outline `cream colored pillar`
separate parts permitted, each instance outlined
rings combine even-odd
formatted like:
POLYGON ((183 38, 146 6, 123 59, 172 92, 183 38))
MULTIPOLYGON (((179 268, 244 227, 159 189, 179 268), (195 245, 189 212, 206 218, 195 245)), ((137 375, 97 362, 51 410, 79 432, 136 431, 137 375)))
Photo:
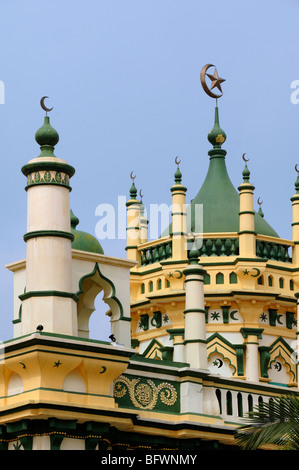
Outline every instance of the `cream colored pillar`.
POLYGON ((259 383, 260 373, 260 364, 259 353, 258 349, 259 345, 258 339, 262 338, 263 329, 255 328, 242 328, 241 332, 245 341, 246 346, 245 359, 245 370, 246 380, 252 382, 259 383))
POLYGON ((70 335, 77 335, 77 314, 76 297, 72 292, 72 264, 71 245, 73 237, 71 233, 70 221, 69 180, 76 171, 66 161, 56 157, 54 153, 54 147, 60 138, 50 124, 49 117, 45 116, 44 124, 36 133, 35 138, 41 149, 40 156, 30 161, 22 169, 23 174, 27 176, 27 232, 24 236, 27 245, 26 262, 26 292, 20 296, 22 303, 22 334, 26 334, 36 331, 37 326, 41 325, 46 332, 70 335))
POLYGON ((253 196, 254 187, 249 181, 250 173, 246 164, 243 173, 243 183, 239 186, 240 198, 239 226, 239 251, 240 257, 256 257, 256 238, 254 217, 253 196))
POLYGON ((175 175, 175 184, 171 187, 172 197, 172 258, 176 260, 181 260, 187 258, 187 247, 186 234, 187 230, 186 221, 186 193, 187 189, 181 184, 182 179, 182 175, 180 171, 178 165, 175 175))
POLYGON ((140 205, 140 243, 146 243, 148 240, 148 220, 147 220, 145 208, 141 198, 140 205))
POLYGON ((190 264, 184 271, 185 277, 185 308, 184 312, 185 316, 185 338, 184 342, 185 348, 185 359, 187 363, 189 363, 191 368, 203 369, 207 369, 207 358, 206 335, 205 315, 206 313, 204 303, 204 279, 203 281, 204 272, 203 267, 199 265, 198 260, 199 252, 195 249, 190 251, 190 264))
POLYGON ((136 199, 137 194, 137 190, 133 179, 132 185, 130 191, 130 199, 126 202, 127 210, 127 222, 126 233, 127 231, 126 244, 127 258, 131 260, 136 261, 140 265, 140 253, 137 248, 140 244, 141 240, 140 221, 140 201, 136 199))
POLYGON ((173 361, 176 362, 183 362, 185 361, 185 357, 184 350, 185 352, 184 339, 184 329, 182 328, 174 328, 172 329, 168 329, 167 331, 170 335, 170 340, 174 341, 173 342, 173 361))

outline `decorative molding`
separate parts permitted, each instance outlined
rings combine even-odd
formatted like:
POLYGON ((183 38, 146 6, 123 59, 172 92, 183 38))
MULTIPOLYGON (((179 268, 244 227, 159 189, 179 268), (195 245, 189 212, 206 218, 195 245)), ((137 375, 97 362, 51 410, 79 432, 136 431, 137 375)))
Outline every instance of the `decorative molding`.
POLYGON ((141 378, 136 378, 130 379, 123 375, 115 379, 113 393, 115 398, 122 398, 128 393, 131 403, 134 407, 145 410, 153 410, 162 403, 168 407, 172 407, 177 403, 178 395, 174 386, 168 382, 162 382, 157 385, 150 379, 146 379, 146 382, 141 382, 141 378))

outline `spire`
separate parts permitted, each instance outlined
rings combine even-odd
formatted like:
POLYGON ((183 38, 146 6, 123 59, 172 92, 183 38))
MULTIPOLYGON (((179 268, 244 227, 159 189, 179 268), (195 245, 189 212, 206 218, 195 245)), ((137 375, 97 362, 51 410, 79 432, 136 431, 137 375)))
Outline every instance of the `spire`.
POLYGON ((177 165, 177 169, 174 175, 175 183, 176 184, 181 184, 182 180, 182 174, 179 167, 180 161, 179 162, 178 157, 175 158, 175 162, 177 165))
POLYGON ((35 140, 39 145, 41 149, 41 153, 38 157, 55 157, 54 152, 54 148, 56 144, 57 144, 59 140, 59 136, 57 132, 50 124, 50 120, 49 116, 44 116, 44 122, 43 126, 38 129, 35 135, 35 140))
POLYGON ((137 195, 137 191, 134 181, 136 177, 137 176, 133 176, 133 172, 131 172, 130 176, 132 180, 132 184, 130 190, 130 199, 136 199, 137 195))
POLYGON ((245 167, 242 173, 243 177, 243 182, 245 183, 249 183, 250 176, 250 172, 247 166, 247 164, 245 164, 245 167))
POLYGON ((212 144, 214 149, 222 148, 221 147, 221 145, 225 142, 226 138, 226 134, 225 133, 221 128, 219 124, 219 114, 218 107, 216 104, 215 111, 214 126, 212 130, 209 132, 208 137, 209 142, 212 144))

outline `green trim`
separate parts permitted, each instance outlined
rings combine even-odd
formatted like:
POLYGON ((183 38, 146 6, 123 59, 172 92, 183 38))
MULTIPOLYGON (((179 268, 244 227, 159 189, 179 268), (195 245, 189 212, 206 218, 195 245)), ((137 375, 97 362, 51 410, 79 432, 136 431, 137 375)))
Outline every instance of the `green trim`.
MULTIPOLYGON (((170 340, 173 340, 175 336, 182 336, 184 340, 184 337, 185 329, 183 328, 174 328, 170 329, 167 329, 167 334, 168 332, 170 336, 170 340)), ((174 345, 175 346, 177 343, 174 345)), ((180 344, 182 344, 181 342, 180 344)))
POLYGON ((239 212, 239 216, 240 215, 248 214, 255 215, 255 212, 253 211, 243 211, 239 212))
MULTIPOLYGON (((122 305, 118 298, 116 297, 115 292, 116 294, 116 289, 114 283, 109 279, 105 276, 104 276, 100 270, 98 263, 95 263, 95 265, 93 271, 88 274, 84 275, 79 281, 79 289, 76 294, 80 301, 80 297, 84 292, 83 288, 82 286, 85 279, 93 277, 97 272, 101 279, 109 284, 112 290, 112 295, 108 296, 106 300, 106 301, 112 299, 117 305, 119 309, 120 313, 120 320, 124 320, 128 319, 128 321, 132 321, 130 317, 125 317, 122 305)), ((105 294, 105 288, 103 288, 104 292, 105 294)))
POLYGON ((164 265, 181 264, 189 264, 189 260, 187 259, 185 260, 181 260, 165 261, 161 261, 160 264, 164 266, 164 265))
POLYGON ((245 230, 238 232, 239 235, 246 234, 251 234, 256 235, 258 234, 254 231, 245 230))
POLYGON ((186 232, 172 232, 171 235, 174 236, 179 236, 177 235, 185 236, 186 238, 187 234, 186 232))
POLYGON ((130 227, 126 227, 126 231, 131 230, 135 230, 139 231, 140 230, 140 226, 134 226, 130 227))
POLYGON ((72 241, 74 240, 74 235, 70 232, 54 230, 37 230, 39 231, 34 231, 28 232, 25 234, 23 238, 25 242, 30 239, 32 238, 41 237, 57 237, 66 238, 72 241))
POLYGON ((257 328, 241 328, 240 331, 244 339, 248 338, 248 336, 257 336, 258 339, 262 339, 262 334, 264 330, 265 329, 257 328))
POLYGON ((36 171, 48 169, 47 170, 61 171, 66 173, 71 177, 75 174, 75 170, 71 165, 64 163, 52 161, 44 161, 40 160, 42 161, 31 163, 29 163, 23 166, 21 170, 22 172, 25 176, 36 171))
MULTIPOLYGON (((47 352, 57 354, 56 350, 52 350, 49 348, 57 348, 66 349, 69 351, 82 351, 94 353, 104 354, 107 361, 128 363, 125 361, 121 361, 118 359, 114 359, 106 358, 107 352, 111 356, 124 356, 125 358, 129 358, 134 355, 134 352, 118 348, 111 346, 109 342, 85 338, 77 336, 64 335, 53 333, 41 332, 36 336, 32 337, 32 333, 30 334, 15 338, 4 342, 5 352, 10 353, 17 350, 16 356, 28 354, 32 351, 28 349, 25 353, 21 350, 37 346, 47 346, 47 352), (24 339, 23 343, 13 343, 19 339, 24 339), (67 343, 58 339, 68 339, 67 343), (72 341, 81 342, 73 344, 72 341), (109 349, 106 348, 110 345, 109 349)), ((58 353, 62 355, 69 355, 74 356, 74 352, 58 353)), ((78 358, 83 356, 78 352, 78 358)), ((44 352, 45 348, 40 350, 44 352)), ((89 357, 94 358, 94 355, 89 357)))
POLYGON ((197 339, 185 339, 184 342, 184 344, 193 343, 200 343, 207 344, 207 340, 197 339))
POLYGON ((46 291, 47 290, 43 291, 35 291, 27 292, 23 294, 19 295, 19 299, 22 301, 32 297, 46 297, 50 296, 59 297, 70 298, 76 301, 77 302, 79 301, 79 297, 75 294, 74 293, 61 291, 52 290, 46 291))
POLYGON ((25 190, 27 191, 29 188, 44 185, 49 185, 58 186, 64 188, 65 188, 71 192, 72 190, 72 188, 68 185, 62 182, 60 183, 55 182, 52 178, 52 181, 48 182, 41 181, 37 183, 31 183, 26 185, 25 190))
POLYGON ((183 314, 184 312, 184 314, 188 313, 193 312, 203 313, 206 314, 206 310, 195 308, 192 308, 184 310, 183 314))
POLYGON ((132 249, 137 249, 138 247, 138 245, 133 245, 135 246, 130 245, 132 246, 127 246, 126 245, 125 250, 132 249))

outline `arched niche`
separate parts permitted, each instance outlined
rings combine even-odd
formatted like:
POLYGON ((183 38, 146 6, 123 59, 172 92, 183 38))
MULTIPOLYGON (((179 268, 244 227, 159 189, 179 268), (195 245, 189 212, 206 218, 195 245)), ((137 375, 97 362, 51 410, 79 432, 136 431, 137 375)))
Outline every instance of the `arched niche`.
POLYGON ((68 373, 64 380, 63 386, 63 390, 65 391, 81 393, 86 393, 86 384, 84 379, 79 369, 77 368, 68 373))
POLYGON ((22 378, 16 373, 12 373, 12 374, 9 379, 8 383, 7 396, 10 396, 22 393, 24 391, 23 382, 22 378))
POLYGON ((105 313, 110 317, 111 329, 111 333, 115 336, 117 343, 130 348, 130 326, 129 291, 124 293, 124 287, 116 273, 116 270, 111 269, 111 276, 104 275, 100 265, 96 263, 92 271, 82 276, 79 282, 79 289, 76 294, 79 299, 77 303, 78 337, 89 338, 89 323, 90 317, 95 310, 95 300, 99 293, 103 292, 103 301, 108 305, 108 311, 105 313), (128 296, 128 305, 124 306, 120 298, 124 299, 128 296))

